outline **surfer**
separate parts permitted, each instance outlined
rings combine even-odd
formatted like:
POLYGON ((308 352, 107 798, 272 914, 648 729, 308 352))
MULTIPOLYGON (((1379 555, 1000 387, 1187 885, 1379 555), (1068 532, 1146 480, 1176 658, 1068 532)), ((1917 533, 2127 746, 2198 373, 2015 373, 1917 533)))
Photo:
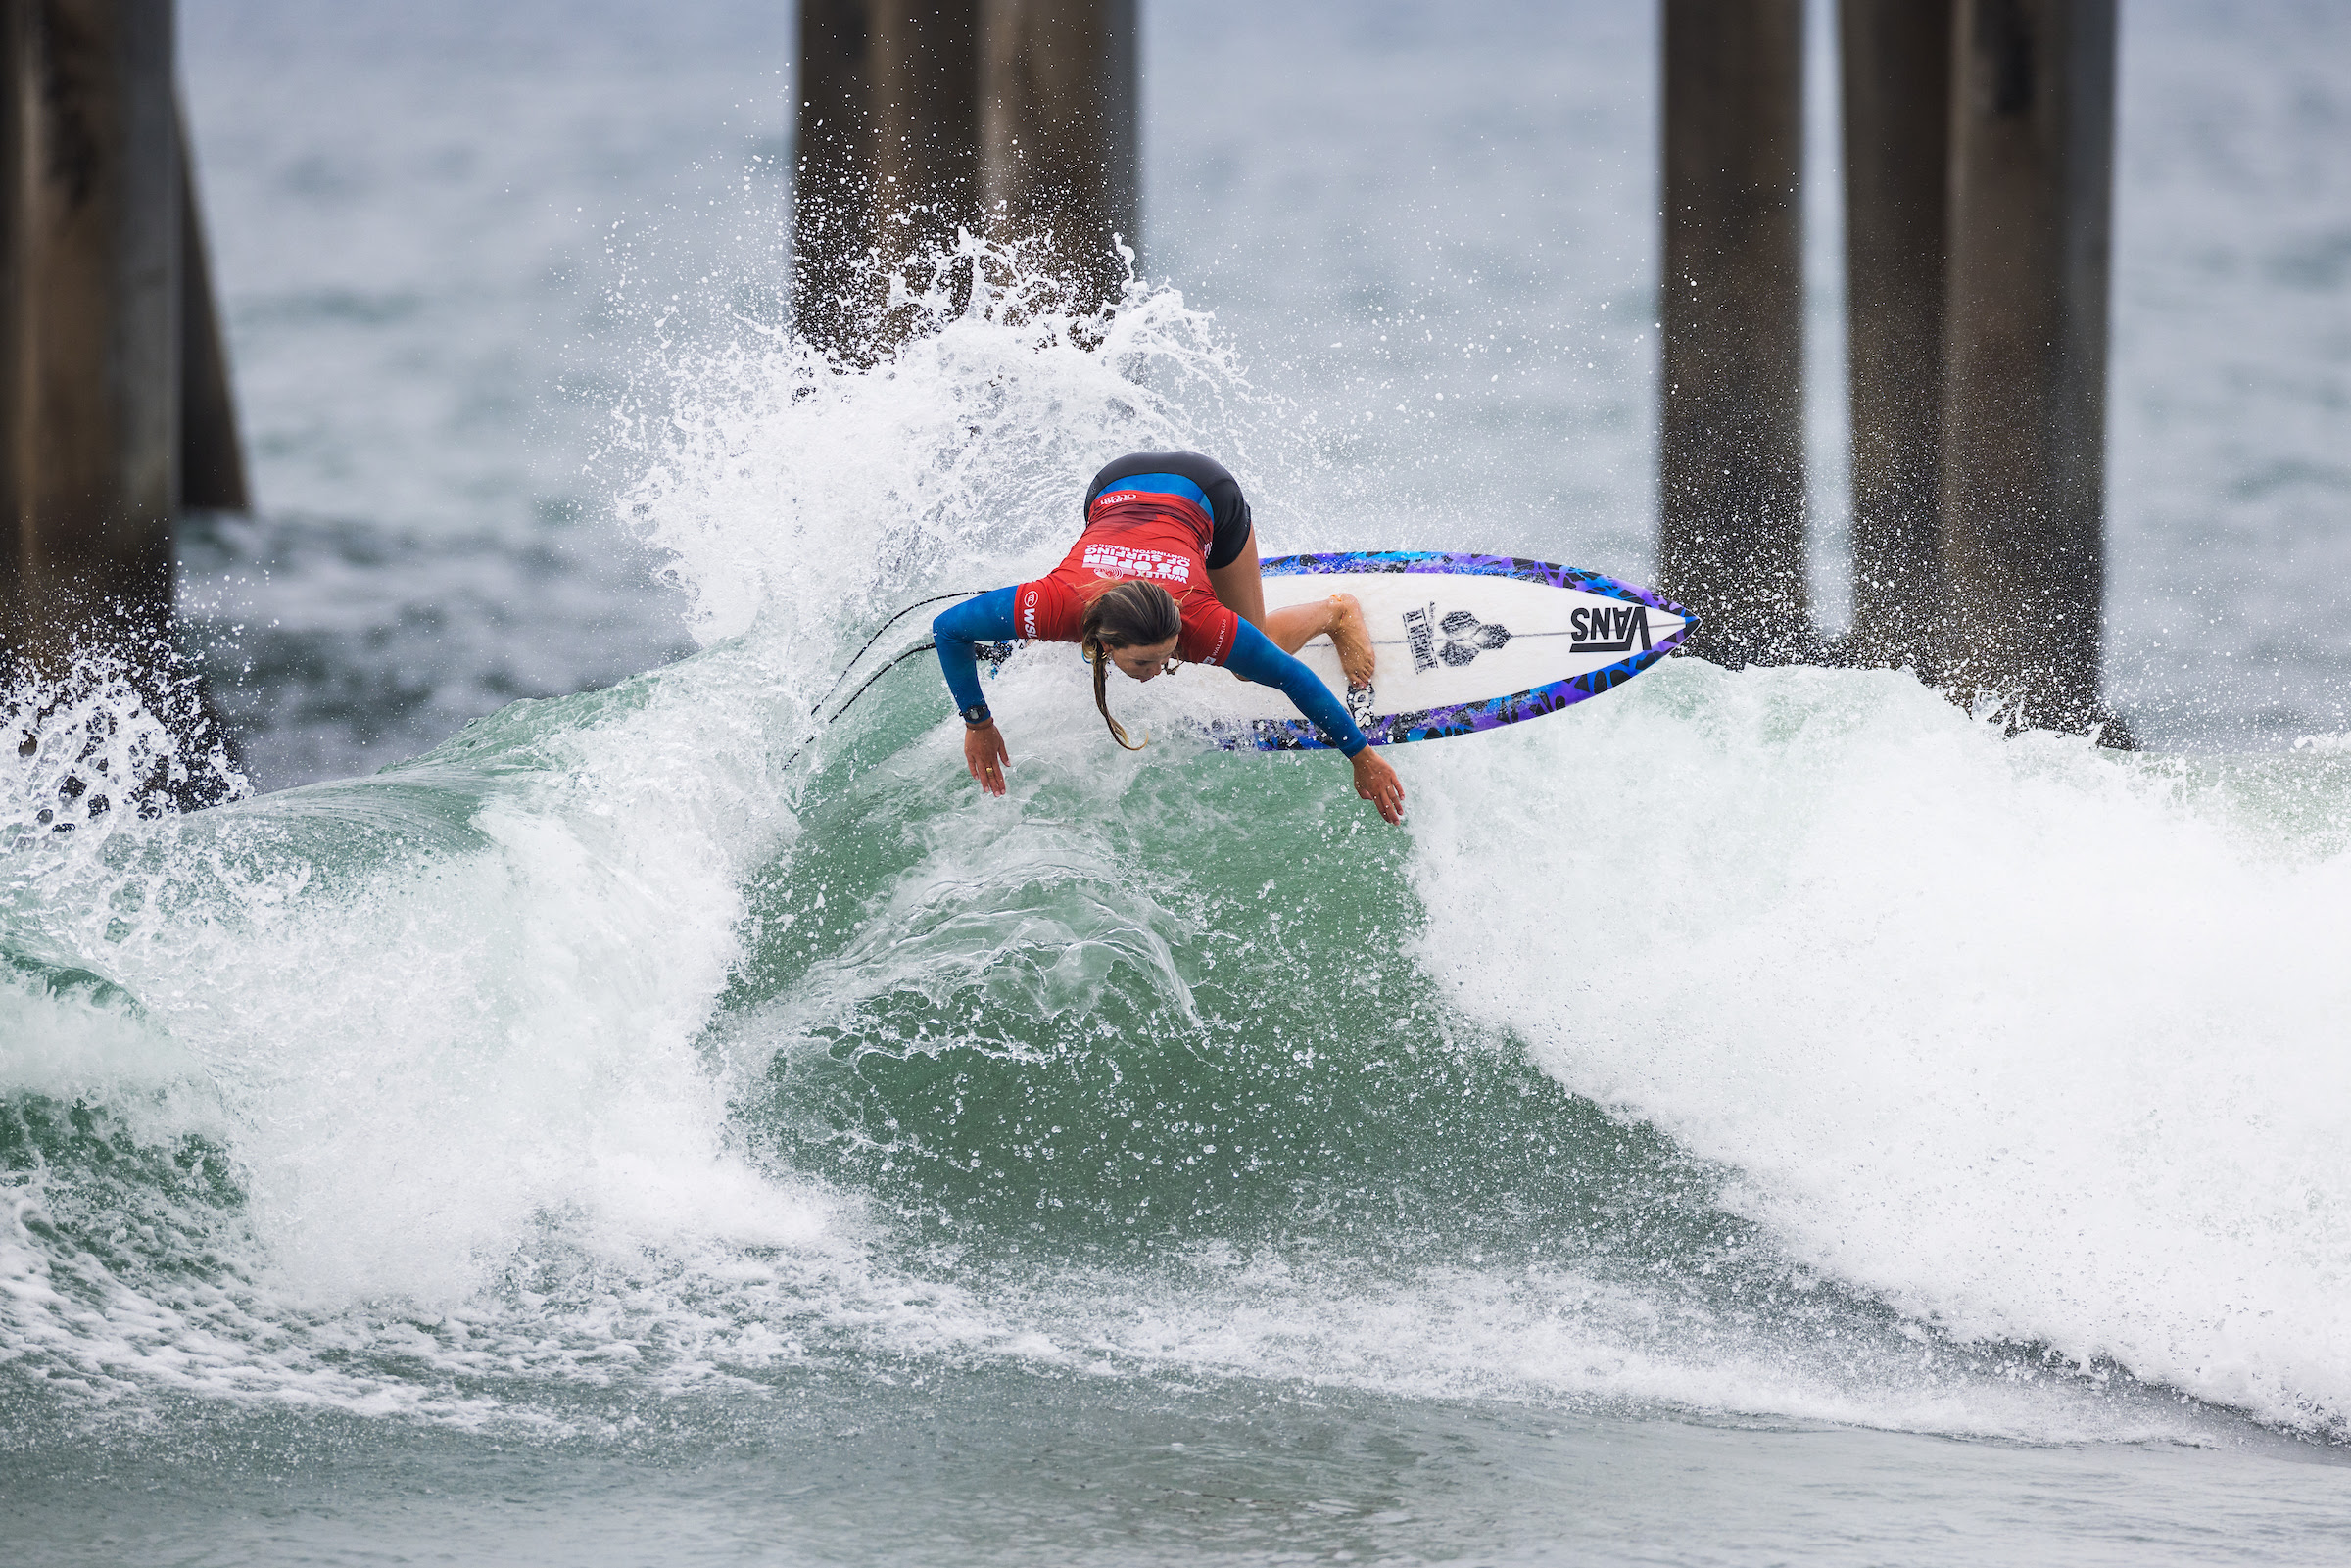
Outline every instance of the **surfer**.
POLYGON ((1375 662, 1367 626, 1352 594, 1266 612, 1250 511, 1237 484, 1223 466, 1195 452, 1141 452, 1120 458, 1100 470, 1085 495, 1085 529, 1059 566, 1044 577, 984 594, 942 613, 932 623, 945 679, 966 725, 967 770, 987 793, 1002 795, 1009 751, 981 693, 974 643, 1012 639, 1078 641, 1092 666, 1095 702, 1116 741, 1139 750, 1107 706, 1106 677, 1112 667, 1140 682, 1172 669, 1172 659, 1218 666, 1281 690, 1352 765, 1354 788, 1392 824, 1402 823, 1405 790, 1393 767, 1376 754, 1331 689, 1293 654, 1315 636, 1330 636, 1351 685, 1368 685, 1375 662))

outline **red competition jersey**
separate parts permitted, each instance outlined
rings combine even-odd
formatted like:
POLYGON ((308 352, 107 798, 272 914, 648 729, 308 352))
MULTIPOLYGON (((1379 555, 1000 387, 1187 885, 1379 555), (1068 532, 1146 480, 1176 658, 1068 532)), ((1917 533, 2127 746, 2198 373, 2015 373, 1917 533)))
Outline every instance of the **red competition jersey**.
POLYGON ((1018 635, 1025 640, 1080 641, 1083 615, 1092 598, 1120 581, 1156 582, 1174 596, 1182 619, 1176 656, 1187 662, 1215 665, 1229 657, 1240 618, 1217 599, 1209 582, 1206 554, 1214 532, 1210 514, 1185 497, 1113 487, 1097 497, 1088 511, 1086 528, 1059 566, 1043 578, 1020 584, 1015 594, 1018 635))

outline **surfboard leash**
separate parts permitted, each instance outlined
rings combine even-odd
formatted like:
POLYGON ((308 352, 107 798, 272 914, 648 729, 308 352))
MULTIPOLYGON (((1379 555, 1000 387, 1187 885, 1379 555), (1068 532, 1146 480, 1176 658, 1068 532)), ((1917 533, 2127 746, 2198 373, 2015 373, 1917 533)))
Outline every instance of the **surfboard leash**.
MULTIPOLYGON (((957 591, 932 596, 912 602, 892 614, 857 650, 814 708, 819 728, 827 727, 840 719, 859 698, 886 675, 912 657, 936 650, 936 641, 925 641, 897 654, 859 685, 829 716, 823 713, 826 705, 883 635, 914 610, 943 600, 972 598, 981 591, 957 591)), ((999 664, 1011 652, 1011 642, 977 644, 984 657, 999 664)), ((788 770, 816 738, 820 729, 811 729, 784 765, 788 770)))

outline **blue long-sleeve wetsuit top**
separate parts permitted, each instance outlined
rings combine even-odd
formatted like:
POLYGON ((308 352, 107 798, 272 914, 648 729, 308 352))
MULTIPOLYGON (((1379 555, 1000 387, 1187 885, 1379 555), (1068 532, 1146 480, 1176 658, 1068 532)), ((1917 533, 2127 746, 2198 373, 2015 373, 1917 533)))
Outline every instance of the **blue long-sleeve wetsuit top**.
MULTIPOLYGON (((1330 689, 1301 661, 1283 651, 1254 626, 1242 620, 1224 665, 1246 679, 1279 689, 1350 759, 1369 743, 1330 689)), ((1016 635, 1015 603, 1016 586, 1008 586, 962 602, 934 619, 933 628, 943 675, 959 710, 983 704, 974 643, 1012 640, 1016 635)))

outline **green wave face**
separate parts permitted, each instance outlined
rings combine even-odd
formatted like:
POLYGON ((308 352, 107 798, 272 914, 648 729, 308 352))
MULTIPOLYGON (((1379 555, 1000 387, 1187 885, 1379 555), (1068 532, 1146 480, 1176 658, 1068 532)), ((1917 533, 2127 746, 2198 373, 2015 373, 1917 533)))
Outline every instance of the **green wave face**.
POLYGON ((729 1057, 765 1063, 737 1105, 776 1159, 875 1196, 928 1233, 1089 1259, 1143 1260, 1208 1244, 1310 1250, 1358 1233, 1366 1256, 1417 1260, 1577 1256, 1648 1233, 1638 1252, 1720 1246, 1733 1228, 1707 1203, 1714 1180, 1648 1131, 1621 1128, 1534 1069, 1508 1041, 1465 1024, 1411 956, 1425 917, 1409 884, 1410 840, 1366 825, 1336 764, 1172 755, 1117 777, 1047 777, 1023 800, 1018 826, 970 802, 950 802, 916 834, 899 830, 938 789, 922 762, 815 782, 805 843, 760 872, 750 913, 761 939, 732 984, 712 1035, 729 1057))

